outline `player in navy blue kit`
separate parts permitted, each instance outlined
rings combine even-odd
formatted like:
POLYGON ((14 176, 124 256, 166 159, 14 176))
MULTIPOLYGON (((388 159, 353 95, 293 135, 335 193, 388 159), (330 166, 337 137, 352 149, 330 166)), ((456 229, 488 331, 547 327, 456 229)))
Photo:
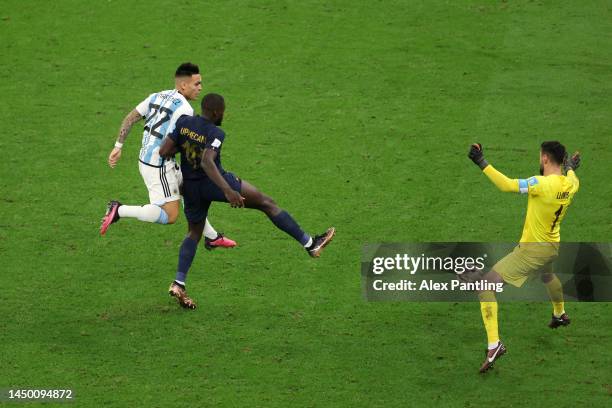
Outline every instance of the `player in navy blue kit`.
POLYGON ((265 213, 276 227, 284 231, 300 243, 311 257, 319 257, 322 250, 332 239, 336 229, 330 228, 323 234, 312 237, 303 231, 294 219, 285 211, 277 206, 273 199, 257 190, 254 186, 223 169, 221 162, 221 149, 226 137, 224 131, 218 127, 222 124, 225 108, 224 99, 220 94, 206 94, 202 101, 202 116, 183 116, 177 120, 175 129, 164 142, 160 150, 160 155, 169 156, 179 151, 181 155, 181 169, 183 176, 184 211, 189 224, 189 231, 180 248, 176 277, 169 289, 170 295, 176 298, 181 306, 192 309, 197 306, 187 295, 185 289, 186 276, 194 258, 210 205, 214 201, 230 203, 232 207, 243 207, 257 209, 265 213))

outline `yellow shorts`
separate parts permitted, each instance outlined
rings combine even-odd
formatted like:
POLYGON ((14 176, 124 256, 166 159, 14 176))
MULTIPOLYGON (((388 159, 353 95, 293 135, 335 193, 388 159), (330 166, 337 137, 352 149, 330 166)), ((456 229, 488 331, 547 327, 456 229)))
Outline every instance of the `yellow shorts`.
POLYGON ((559 243, 520 243, 511 253, 507 255, 495 264, 492 269, 502 277, 505 282, 517 287, 521 287, 528 278, 532 278, 539 273, 552 273, 552 263, 558 255, 559 243))

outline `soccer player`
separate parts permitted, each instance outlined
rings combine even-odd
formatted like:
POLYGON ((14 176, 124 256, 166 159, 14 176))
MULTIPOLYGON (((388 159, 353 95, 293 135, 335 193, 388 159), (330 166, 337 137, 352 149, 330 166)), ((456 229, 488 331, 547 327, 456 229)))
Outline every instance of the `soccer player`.
MULTIPOLYGON (((575 194, 580 186, 575 171, 580 163, 580 155, 577 151, 571 158, 567 156, 565 147, 557 141, 548 141, 541 144, 540 157, 540 175, 524 179, 510 179, 486 162, 481 144, 472 144, 468 156, 501 191, 528 194, 527 212, 521 239, 519 244, 513 251, 498 262, 492 268, 482 279, 487 282, 508 283, 520 288, 528 278, 539 273, 553 304, 553 315, 548 327, 553 328, 570 325, 570 320, 564 309, 562 284, 552 270, 552 263, 557 256, 560 239, 560 225, 575 194)), ((486 358, 480 368, 481 374, 489 370, 497 359, 506 353, 506 348, 499 338, 497 314, 498 306, 493 291, 481 291, 479 295, 482 316, 488 339, 488 349, 486 358)))
MULTIPOLYGON (((175 88, 151 94, 126 116, 122 123, 116 143, 107 160, 111 168, 115 167, 121 156, 123 144, 133 125, 143 118, 145 119, 142 143, 139 158, 139 170, 149 192, 150 203, 143 206, 134 206, 124 205, 117 201, 110 201, 99 232, 104 235, 111 224, 115 223, 121 218, 135 218, 141 221, 162 224, 172 224, 176 221, 179 212, 180 188, 182 177, 180 170, 173 157, 164 158, 159 155, 159 149, 165 136, 172 131, 178 118, 183 115, 193 115, 194 111, 187 100, 195 100, 201 92, 202 83, 198 65, 183 62, 177 69, 175 75, 175 88)), ((204 229, 206 249, 212 249, 218 247, 234 247, 236 243, 216 231, 206 219, 204 229)))
POLYGON ((185 206, 184 211, 189 224, 189 231, 180 248, 176 276, 169 289, 170 295, 176 298, 182 307, 195 309, 196 303, 188 297, 185 288, 186 278, 196 253, 197 245, 200 239, 209 207, 213 201, 230 203, 232 207, 245 207, 259 210, 266 214, 275 226, 288 234, 301 244, 311 257, 319 257, 322 250, 333 238, 335 230, 332 226, 324 234, 313 237, 303 231, 290 214, 278 207, 273 199, 259 191, 248 182, 223 169, 221 162, 221 150, 226 137, 224 131, 218 127, 222 124, 225 108, 224 98, 217 94, 207 94, 201 101, 202 116, 183 116, 177 121, 175 129, 164 142, 160 150, 161 156, 172 155, 178 150, 181 155, 181 167, 184 179, 183 192, 185 206))

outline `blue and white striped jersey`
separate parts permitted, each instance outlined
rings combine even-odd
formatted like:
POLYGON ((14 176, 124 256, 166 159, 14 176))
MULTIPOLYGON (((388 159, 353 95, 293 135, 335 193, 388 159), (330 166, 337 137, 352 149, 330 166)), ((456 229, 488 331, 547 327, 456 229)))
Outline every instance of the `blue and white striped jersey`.
POLYGON ((161 166, 163 163, 163 158, 159 156, 159 149, 164 138, 174 130, 176 121, 180 116, 185 115, 193 116, 194 112, 186 98, 175 89, 157 92, 152 94, 138 105, 136 109, 145 119, 142 143, 139 158, 143 163, 153 166, 161 166))

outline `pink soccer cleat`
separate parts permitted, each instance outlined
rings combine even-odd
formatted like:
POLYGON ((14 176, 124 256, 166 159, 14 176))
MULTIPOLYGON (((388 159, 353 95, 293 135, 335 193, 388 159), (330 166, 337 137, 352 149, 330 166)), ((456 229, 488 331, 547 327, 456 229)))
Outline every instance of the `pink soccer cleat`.
POLYGON ((236 246, 236 242, 226 237, 222 233, 218 233, 217 237, 214 239, 210 239, 206 237, 204 242, 206 250, 212 250, 219 247, 224 248, 232 248, 236 246))
POLYGON ((107 210, 104 217, 103 216, 102 223, 100 229, 100 234, 103 235, 105 234, 110 225, 118 221, 119 219, 118 209, 121 205, 121 203, 117 201, 110 201, 107 206, 107 210))

